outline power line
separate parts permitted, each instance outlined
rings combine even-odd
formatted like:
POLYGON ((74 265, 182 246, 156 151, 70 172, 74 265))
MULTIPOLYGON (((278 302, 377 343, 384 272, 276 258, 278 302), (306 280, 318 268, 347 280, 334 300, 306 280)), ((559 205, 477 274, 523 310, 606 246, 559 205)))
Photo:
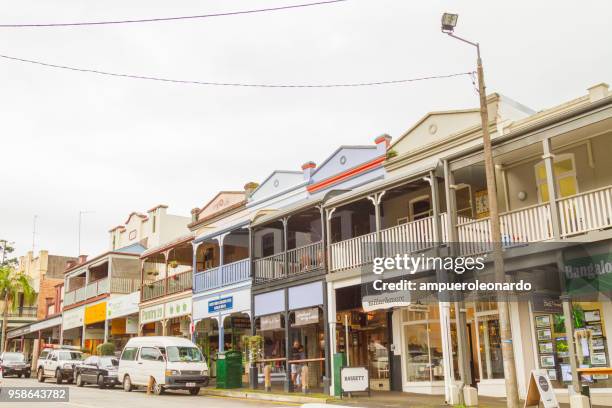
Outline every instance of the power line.
POLYGON ((374 86, 406 83, 436 79, 440 79, 451 78, 461 76, 470 76, 474 72, 466 72, 438 75, 433 75, 415 78, 366 82, 349 83, 289 84, 241 83, 243 82, 221 82, 190 80, 177 79, 140 75, 108 72, 95 69, 80 68, 76 67, 54 64, 5 55, 0 54, 0 58, 52 68, 116 77, 132 79, 156 81, 174 83, 211 86, 240 87, 265 88, 326 88, 357 87, 374 86))
POLYGON ((256 9, 233 11, 208 14, 183 16, 139 19, 100 21, 74 22, 56 23, 11 24, 0 24, 0 28, 31 28, 54 27, 87 26, 100 25, 128 24, 131 23, 141 23, 158 22, 180 20, 198 19, 216 17, 229 16, 258 13, 278 11, 308 7, 348 1, 349 0, 326 0, 317 2, 274 7, 260 9, 256 9))

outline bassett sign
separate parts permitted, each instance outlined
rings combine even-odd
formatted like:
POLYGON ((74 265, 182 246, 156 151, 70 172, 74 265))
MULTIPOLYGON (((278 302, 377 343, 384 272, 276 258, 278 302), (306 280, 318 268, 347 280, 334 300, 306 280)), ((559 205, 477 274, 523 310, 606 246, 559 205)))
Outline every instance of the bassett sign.
POLYGON ((343 392, 360 392, 369 391, 369 373, 366 367, 344 367, 341 371, 341 386, 343 392))

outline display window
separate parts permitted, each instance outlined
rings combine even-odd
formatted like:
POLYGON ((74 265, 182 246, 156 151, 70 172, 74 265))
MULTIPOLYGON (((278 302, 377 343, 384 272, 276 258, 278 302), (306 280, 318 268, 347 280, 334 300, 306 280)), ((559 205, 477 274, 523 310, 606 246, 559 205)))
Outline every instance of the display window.
POLYGON ((402 311, 402 331, 405 355, 405 378, 407 382, 430 381, 444 381, 442 343, 439 316, 439 310, 437 306, 422 306, 414 305, 419 308, 410 307, 402 311))
MULTIPOLYGON (((577 367, 609 367, 610 364, 603 313, 601 302, 572 302, 572 324, 575 332, 568 336, 565 326, 565 318, 560 309, 554 312, 544 312, 532 310, 534 328, 538 367, 546 370, 554 388, 565 388, 571 383, 572 379, 568 341, 573 341, 575 347, 577 367)), ((588 385, 592 388, 612 388, 612 378, 606 374, 581 376, 581 382, 588 385)))

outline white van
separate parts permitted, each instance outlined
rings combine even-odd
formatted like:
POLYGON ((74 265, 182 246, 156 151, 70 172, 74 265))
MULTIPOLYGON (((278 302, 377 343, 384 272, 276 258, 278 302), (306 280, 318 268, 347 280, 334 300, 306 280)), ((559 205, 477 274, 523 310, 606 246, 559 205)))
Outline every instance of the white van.
POLYGON ((167 389, 186 389, 193 395, 197 395, 202 387, 208 386, 209 380, 208 366, 198 347, 191 341, 183 338, 158 336, 149 336, 147 337, 135 337, 130 339, 123 350, 119 361, 118 374, 118 381, 123 384, 124 391, 128 392, 137 386, 147 387, 150 377, 154 378, 153 392, 159 396, 167 389))

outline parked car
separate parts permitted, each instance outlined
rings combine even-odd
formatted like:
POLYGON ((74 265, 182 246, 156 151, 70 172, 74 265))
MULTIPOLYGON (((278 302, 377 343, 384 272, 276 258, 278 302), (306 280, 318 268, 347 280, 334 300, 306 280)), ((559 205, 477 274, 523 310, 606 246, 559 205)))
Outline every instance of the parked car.
POLYGON ((153 390, 156 395, 163 394, 166 389, 186 389, 193 395, 197 395, 202 387, 208 386, 209 380, 208 366, 199 348, 192 341, 182 338, 158 336, 136 337, 130 339, 123 350, 119 361, 118 380, 123 386, 124 391, 129 392, 135 387, 147 387, 152 376, 153 380, 153 390))
POLYGON ((19 352, 3 352, 0 356, 0 365, 2 370, 3 376, 15 375, 20 378, 24 375, 27 379, 31 374, 31 369, 28 360, 24 354, 19 352))
POLYGON ((99 388, 103 389, 107 387, 113 387, 118 384, 117 373, 119 362, 118 358, 113 356, 90 356, 84 360, 81 364, 76 365, 74 369, 74 382, 79 388, 87 384, 97 384, 99 388))
POLYGON ((73 374, 75 366, 81 364, 83 360, 83 353, 71 347, 62 346, 48 351, 44 360, 42 357, 42 352, 37 365, 37 378, 40 383, 44 382, 46 378, 54 378, 56 383, 60 384, 66 379, 70 384, 73 380, 73 374))

